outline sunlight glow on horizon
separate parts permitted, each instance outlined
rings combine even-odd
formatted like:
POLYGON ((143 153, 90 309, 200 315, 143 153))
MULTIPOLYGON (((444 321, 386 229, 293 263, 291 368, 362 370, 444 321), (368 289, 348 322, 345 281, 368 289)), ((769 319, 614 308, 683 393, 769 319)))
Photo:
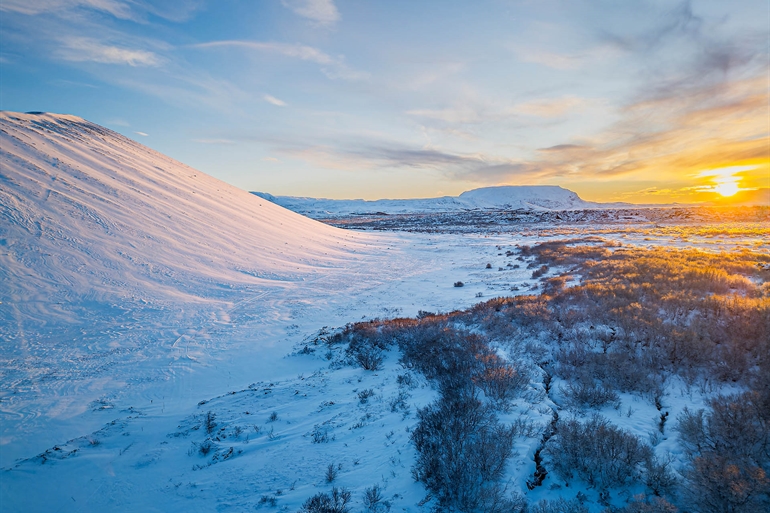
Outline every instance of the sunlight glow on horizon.
POLYGON ((767 125, 769 49, 755 42, 766 39, 767 21, 755 13, 767 7, 767 0, 743 0, 739 5, 712 0, 631 3, 519 2, 354 2, 332 0, 265 2, 163 1, 163 7, 133 0, 24 2, 0 1, 0 66, 2 73, 0 111, 71 113, 111 129, 241 189, 282 195, 340 199, 424 198, 451 195, 487 186, 531 184, 563 186, 591 201, 649 203, 695 203, 733 196, 736 203, 760 190, 770 191, 770 156, 767 125), (297 10, 299 3, 324 7, 297 10))

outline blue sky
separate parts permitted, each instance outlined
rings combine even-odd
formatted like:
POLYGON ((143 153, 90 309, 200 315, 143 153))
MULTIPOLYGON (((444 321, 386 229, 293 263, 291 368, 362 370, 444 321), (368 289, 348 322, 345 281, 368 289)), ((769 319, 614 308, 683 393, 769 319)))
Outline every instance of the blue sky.
POLYGON ((590 0, 367 1, 363 0, 36 0, 0 0, 0 110, 72 113, 108 127, 194 167, 244 189, 276 194, 342 198, 425 197, 458 193, 475 187, 508 184, 558 184, 576 191, 585 199, 651 202, 710 200, 725 182, 747 190, 770 186, 768 131, 770 4, 765 0, 724 1, 590 0))

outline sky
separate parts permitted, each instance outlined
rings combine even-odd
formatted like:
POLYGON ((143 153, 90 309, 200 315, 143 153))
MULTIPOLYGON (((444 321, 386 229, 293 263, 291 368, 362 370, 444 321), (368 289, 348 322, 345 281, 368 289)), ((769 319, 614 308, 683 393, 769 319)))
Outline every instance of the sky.
POLYGON ((280 195, 369 199, 443 196, 483 186, 550 184, 572 189, 586 200, 646 203, 696 202, 744 196, 770 186, 770 5, 767 0, 633 0, 439 0, 0 0, 0 110, 57 112, 77 115, 116 131, 195 168, 244 189, 280 195))

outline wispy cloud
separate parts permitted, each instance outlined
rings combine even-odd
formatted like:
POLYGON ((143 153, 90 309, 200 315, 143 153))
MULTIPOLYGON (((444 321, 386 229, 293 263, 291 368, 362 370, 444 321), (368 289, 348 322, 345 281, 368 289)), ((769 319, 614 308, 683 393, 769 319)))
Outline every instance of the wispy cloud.
POLYGON ((333 0, 282 0, 282 4, 298 15, 322 25, 328 25, 333 24, 340 19, 340 14, 333 0))
POLYGON ((129 3, 116 0, 36 0, 32 2, 25 0, 4 0, 0 5, 0 11, 7 11, 16 12, 29 15, 35 15, 43 13, 53 13, 80 8, 86 8, 110 14, 120 19, 132 19, 134 16, 129 3))
POLYGON ((221 48, 237 48, 278 55, 316 63, 323 66, 321 70, 328 77, 332 79, 357 80, 363 80, 369 77, 368 73, 356 71, 348 67, 342 57, 333 57, 319 49, 314 47, 297 43, 265 42, 242 40, 222 40, 193 45, 194 48, 204 49, 221 48))
POLYGON ((447 125, 468 125, 495 122, 522 116, 542 118, 546 119, 563 117, 574 111, 582 109, 595 102, 589 99, 575 96, 567 96, 558 98, 546 98, 515 104, 506 104, 489 99, 467 98, 462 102, 441 109, 414 109, 406 111, 407 115, 422 119, 426 121, 437 121, 447 125))
POLYGON ((589 102, 588 100, 574 96, 564 96, 566 97, 552 99, 548 98, 535 100, 519 104, 513 107, 512 111, 526 115, 545 118, 551 118, 564 116, 567 113, 576 109, 585 107, 589 102))
POLYGON ((254 50, 261 52, 277 54, 302 60, 314 62, 319 64, 326 65, 335 63, 335 59, 318 49, 307 45, 275 42, 264 42, 241 40, 223 40, 197 44, 193 47, 202 49, 215 48, 238 48, 254 50))
POLYGON ((135 131, 134 133, 140 136, 144 137, 148 137, 150 135, 144 132, 139 131, 135 131))
POLYGON ((204 144, 215 145, 233 145, 237 142, 229 139, 211 139, 203 138, 201 139, 194 139, 193 142, 204 144))
POLYGON ((267 94, 266 93, 263 97, 264 100, 269 103, 276 106, 280 106, 282 107, 287 105, 285 102, 271 95, 267 94))
POLYGON ((67 61, 82 62, 87 61, 110 64, 120 64, 132 66, 149 66, 153 67, 162 65, 163 59, 153 52, 147 50, 126 48, 105 44, 93 39, 81 37, 69 37, 62 40, 63 46, 56 52, 58 56, 67 61))
POLYGON ((581 67, 585 60, 580 56, 557 53, 540 50, 536 50, 529 48, 517 48, 515 51, 520 61, 539 64, 558 70, 572 70, 581 67))
POLYGON ((34 15, 45 14, 57 16, 67 16, 69 12, 84 11, 92 11, 99 13, 108 14, 120 20, 128 20, 145 23, 149 14, 174 22, 180 22, 188 20, 204 6, 204 0, 175 0, 159 2, 150 0, 36 0, 32 1, 24 0, 3 0, 0 4, 0 11, 15 12, 27 15, 34 15))
POLYGON ((56 86, 63 87, 78 87, 94 89, 98 89, 100 87, 93 84, 82 82, 68 80, 62 79, 55 79, 50 81, 50 83, 56 86))

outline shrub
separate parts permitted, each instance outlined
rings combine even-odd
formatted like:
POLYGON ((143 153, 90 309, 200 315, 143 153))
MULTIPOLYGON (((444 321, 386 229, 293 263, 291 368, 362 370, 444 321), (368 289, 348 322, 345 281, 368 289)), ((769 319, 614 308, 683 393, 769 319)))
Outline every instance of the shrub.
POLYGON ((418 453, 417 461, 413 469, 415 479, 422 482, 444 508, 456 508, 462 511, 474 511, 484 504, 489 504, 501 501, 502 490, 496 485, 512 452, 515 429, 499 423, 490 406, 484 404, 473 394, 448 395, 444 392, 440 400, 418 411, 418 423, 412 434, 412 440, 418 453))
POLYGON ((687 485, 684 489, 686 497, 692 504, 696 505, 701 513, 733 512, 760 513, 770 510, 770 481, 763 469, 745 460, 731 460, 722 456, 709 454, 702 457, 696 457, 685 474, 687 485))
POLYGON ((208 439, 204 441, 199 445, 199 452, 202 456, 206 456, 207 455, 213 450, 216 448, 215 444, 210 440, 208 439))
POLYGON ((677 428, 682 446, 692 462, 684 473, 687 484, 685 488, 688 499, 705 513, 720 511, 766 511, 770 506, 770 480, 767 475, 770 463, 770 414, 763 406, 762 396, 756 392, 747 392, 742 394, 727 396, 717 396, 709 401, 709 409, 693 411, 686 409, 678 416, 677 428))
POLYGON ((585 406, 595 408, 601 407, 607 404, 616 402, 619 398, 615 391, 601 384, 597 384, 595 380, 589 379, 579 379, 581 380, 569 382, 566 387, 560 388, 573 406, 583 407, 585 406))
POLYGON ((368 402, 369 398, 373 397, 376 393, 371 389, 367 389, 358 392, 358 396, 360 404, 365 404, 368 402))
POLYGON ((335 439, 334 435, 330 435, 330 429, 323 425, 314 425, 313 429, 311 433, 311 437, 312 443, 327 443, 335 439))
POLYGON ((207 434, 211 434, 215 429, 217 427, 217 423, 215 422, 216 416, 212 411, 208 411, 204 418, 204 427, 207 434))
POLYGON ((339 473, 340 467, 330 463, 327 467, 325 474, 325 478, 326 482, 330 483, 334 481, 339 473))
POLYGON ((303 513, 348 513, 350 510, 347 505, 351 499, 351 492, 344 488, 339 489, 335 486, 330 494, 321 492, 306 500, 298 512, 303 513))
POLYGON ((383 497, 379 485, 375 485, 364 490, 363 503, 367 510, 371 512, 377 512, 380 508, 383 497))
POLYGON ((589 509, 581 502, 576 499, 573 499, 569 501, 562 498, 552 500, 542 500, 536 504, 530 506, 527 510, 528 513, 589 513, 589 509))
POLYGON ((382 364, 384 360, 384 353, 378 346, 360 346, 353 354, 355 360, 363 369, 373 371, 379 370, 382 368, 382 364))
POLYGON ((545 452, 550 456, 554 472, 565 480, 569 480, 575 474, 592 485, 604 489, 615 487, 641 479, 641 466, 652 457, 652 450, 637 437, 611 424, 597 414, 584 423, 574 419, 559 421, 556 425, 556 435, 551 438, 546 445, 545 452))
POLYGON ((461 281, 458 281, 454 283, 454 287, 463 287, 464 285, 465 284, 461 281))

